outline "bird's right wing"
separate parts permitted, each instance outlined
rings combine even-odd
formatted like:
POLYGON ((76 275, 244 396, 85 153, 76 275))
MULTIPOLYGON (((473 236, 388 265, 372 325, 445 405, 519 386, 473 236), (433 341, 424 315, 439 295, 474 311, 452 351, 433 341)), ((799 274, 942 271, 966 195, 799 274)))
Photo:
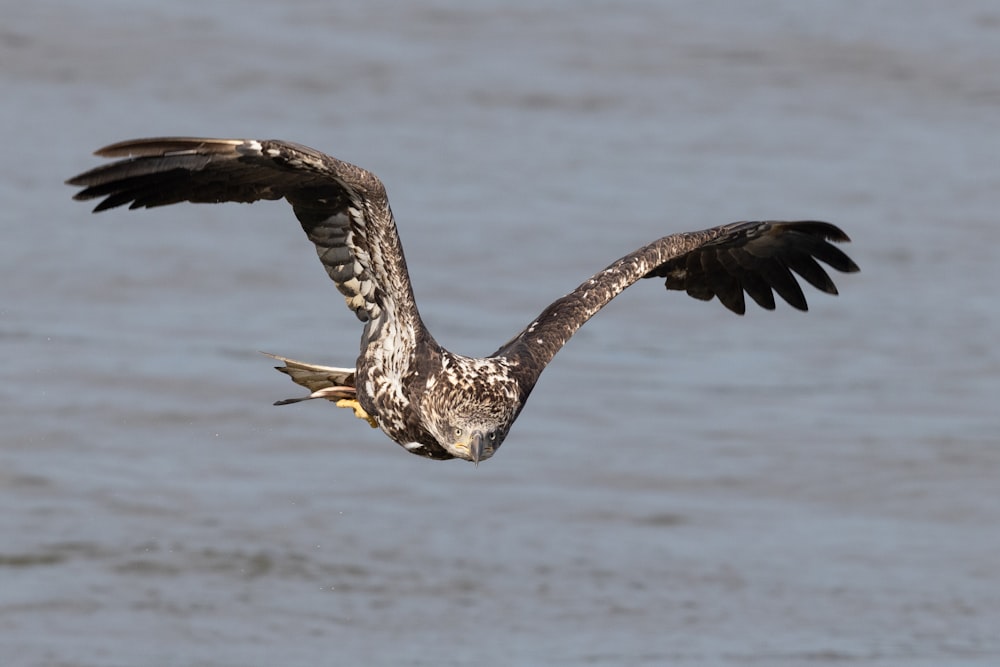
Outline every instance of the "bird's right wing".
POLYGON ((103 197, 94 212, 128 204, 130 208, 153 207, 185 201, 198 203, 249 202, 287 198, 309 239, 315 244, 320 260, 354 312, 363 321, 376 319, 389 309, 391 316, 414 319, 413 326, 420 326, 400 243, 382 182, 370 172, 307 147, 279 140, 227 139, 174 137, 132 140, 111 145, 96 151, 98 156, 124 159, 94 168, 67 181, 71 185, 85 187, 74 198, 84 200, 103 197))

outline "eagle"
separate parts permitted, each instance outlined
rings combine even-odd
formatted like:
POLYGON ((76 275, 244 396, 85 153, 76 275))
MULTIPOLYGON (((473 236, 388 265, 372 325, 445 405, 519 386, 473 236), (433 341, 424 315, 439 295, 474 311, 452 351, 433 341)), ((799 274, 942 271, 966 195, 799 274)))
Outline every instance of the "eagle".
POLYGON ((95 155, 119 160, 98 166, 66 181, 81 188, 74 200, 100 199, 94 213, 128 204, 130 210, 186 202, 211 203, 286 199, 330 277, 364 327, 355 367, 330 367, 274 356, 283 366, 276 366, 310 394, 275 404, 322 398, 349 409, 413 454, 437 460, 460 458, 477 464, 496 454, 546 366, 582 325, 625 289, 644 278, 663 278, 667 290, 681 290, 699 300, 718 299, 730 312, 744 314, 747 295, 763 309, 775 309, 775 293, 797 310, 807 311, 807 303, 796 275, 823 293, 838 294, 836 286, 820 262, 846 274, 860 269, 835 243, 851 239, 836 225, 820 221, 745 221, 665 236, 621 257, 548 306, 520 332, 484 359, 455 354, 437 343, 422 320, 414 299, 403 251, 384 186, 373 173, 303 145, 281 140, 170 137, 129 140, 100 148, 95 155))

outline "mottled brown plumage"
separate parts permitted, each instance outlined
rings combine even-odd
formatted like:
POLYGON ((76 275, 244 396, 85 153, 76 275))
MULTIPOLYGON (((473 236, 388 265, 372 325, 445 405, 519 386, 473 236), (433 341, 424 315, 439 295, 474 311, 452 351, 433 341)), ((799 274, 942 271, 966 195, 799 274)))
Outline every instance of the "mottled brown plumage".
POLYGON ((775 308, 774 292, 800 311, 808 308, 796 274, 824 293, 837 294, 836 287, 818 260, 841 272, 857 272, 855 263, 831 243, 850 240, 838 227, 821 221, 743 222, 663 237, 621 258, 546 308, 532 323, 488 358, 471 358, 452 353, 439 346, 423 324, 415 304, 402 249, 383 185, 368 171, 297 144, 274 140, 182 138, 155 138, 121 142, 97 151, 101 157, 124 158, 69 179, 69 184, 83 187, 75 199, 103 198, 94 212, 127 204, 132 208, 159 206, 184 201, 204 203, 286 198, 316 250, 322 263, 349 306, 364 324, 361 351, 354 368, 325 367, 275 356, 286 365, 278 368, 312 393, 279 404, 320 397, 351 407, 412 453, 436 459, 461 458, 477 462, 490 457, 502 443, 544 368, 575 332, 621 291, 643 278, 664 277, 667 289, 683 290, 699 300, 717 299, 739 315, 745 312, 744 292, 765 309, 775 308))

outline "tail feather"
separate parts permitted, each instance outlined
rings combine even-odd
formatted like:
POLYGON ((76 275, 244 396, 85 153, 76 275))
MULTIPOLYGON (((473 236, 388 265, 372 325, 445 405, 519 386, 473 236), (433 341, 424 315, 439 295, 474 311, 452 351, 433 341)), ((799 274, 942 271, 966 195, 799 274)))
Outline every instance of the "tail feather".
POLYGON ((311 393, 307 396, 279 401, 274 405, 284 405, 317 398, 324 398, 331 401, 355 398, 355 369, 351 368, 332 367, 308 363, 268 353, 262 353, 285 364, 282 366, 275 366, 277 370, 289 376, 295 383, 308 389, 311 393))

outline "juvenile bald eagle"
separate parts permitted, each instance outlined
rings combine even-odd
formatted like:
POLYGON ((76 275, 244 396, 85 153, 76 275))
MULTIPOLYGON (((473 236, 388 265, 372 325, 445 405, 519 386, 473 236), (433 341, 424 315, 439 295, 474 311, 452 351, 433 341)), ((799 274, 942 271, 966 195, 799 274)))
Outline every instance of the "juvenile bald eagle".
POLYGON ((443 349, 426 329, 415 304, 403 252, 383 185, 373 173, 304 146, 279 140, 188 138, 150 138, 117 143, 98 150, 97 155, 121 160, 92 169, 67 181, 83 188, 74 199, 103 198, 93 212, 128 204, 130 209, 183 202, 210 203, 287 199, 330 277, 364 326, 360 354, 353 368, 326 367, 278 357, 285 365, 277 368, 312 393, 279 404, 324 397, 356 412, 410 452, 434 459, 460 458, 478 463, 496 453, 545 367, 573 334, 614 297, 641 278, 664 278, 666 287, 706 301, 715 297, 737 315, 745 312, 744 292, 765 309, 775 309, 774 291, 795 308, 806 311, 808 305, 793 272, 824 293, 837 294, 837 288, 816 259, 843 273, 859 271, 854 261, 830 243, 850 240, 836 225, 818 221, 739 222, 703 230, 665 236, 619 259, 543 310, 527 327, 487 358, 469 358, 443 349))

